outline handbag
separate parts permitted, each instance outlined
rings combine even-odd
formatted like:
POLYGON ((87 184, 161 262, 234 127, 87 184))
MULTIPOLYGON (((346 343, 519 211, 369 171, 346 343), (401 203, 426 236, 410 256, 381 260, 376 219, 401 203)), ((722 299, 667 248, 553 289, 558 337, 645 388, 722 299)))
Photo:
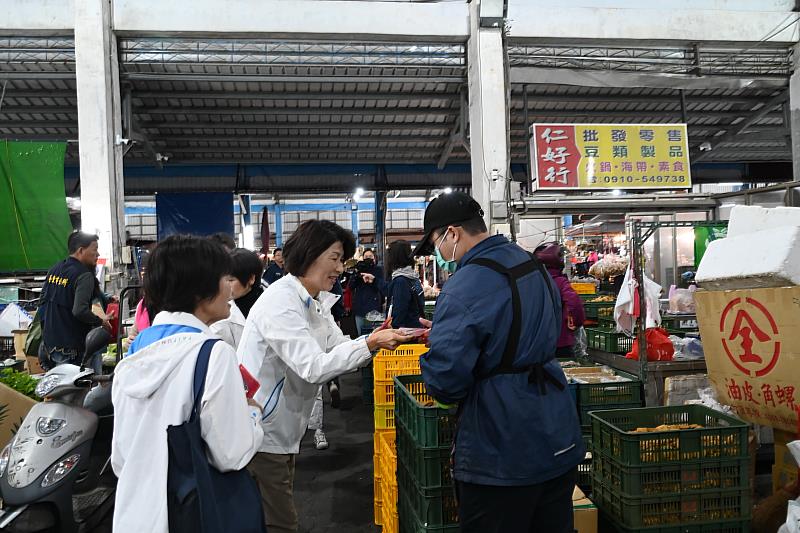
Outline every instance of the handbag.
POLYGON ((212 348, 219 339, 209 339, 203 343, 196 361, 193 384, 193 406, 189 420, 178 426, 170 426, 167 430, 169 463, 167 485, 169 533, 266 533, 262 509, 261 497, 256 483, 246 469, 222 473, 209 464, 206 454, 206 444, 202 438, 199 412, 212 348))

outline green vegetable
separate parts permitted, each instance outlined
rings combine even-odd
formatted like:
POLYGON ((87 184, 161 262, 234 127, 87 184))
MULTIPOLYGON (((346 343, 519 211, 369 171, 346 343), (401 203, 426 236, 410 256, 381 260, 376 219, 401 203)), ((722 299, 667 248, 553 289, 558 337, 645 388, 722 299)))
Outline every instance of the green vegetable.
POLYGON ((36 395, 35 392, 37 381, 28 374, 10 369, 5 369, 0 372, 0 383, 2 383, 22 394, 31 398, 37 401, 41 401, 41 398, 36 395))

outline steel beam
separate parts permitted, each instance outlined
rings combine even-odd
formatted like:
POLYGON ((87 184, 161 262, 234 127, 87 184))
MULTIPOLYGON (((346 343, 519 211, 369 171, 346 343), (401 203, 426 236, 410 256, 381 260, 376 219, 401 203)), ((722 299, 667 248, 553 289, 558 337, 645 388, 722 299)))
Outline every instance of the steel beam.
MULTIPOLYGON (((710 140, 713 150, 713 144, 729 143, 738 140, 738 136, 762 119, 768 117, 777 106, 781 106, 790 99, 790 90, 785 90, 774 96, 759 108, 746 113, 739 114, 742 122, 735 124, 729 129, 719 130, 723 135, 715 136, 710 140)), ((712 155, 711 151, 701 152, 696 149, 691 157, 691 162, 699 162, 708 158, 712 155)), ((781 109, 780 115, 781 119, 785 119, 781 109)))
POLYGON ((277 107, 268 108, 260 107, 160 107, 154 108, 138 107, 134 110, 138 114, 161 115, 185 115, 234 116, 238 115, 247 116, 282 116, 286 115, 297 116, 337 116, 341 115, 350 116, 373 116, 378 115, 401 116, 443 116, 450 117, 459 115, 458 109, 438 108, 427 107, 423 108, 394 108, 380 107, 358 108, 301 108, 277 107))
MULTIPOLYGON (((180 82, 187 81, 210 82, 254 82, 287 83, 335 84, 344 83, 463 83, 466 79, 460 75, 447 76, 435 75, 431 76, 421 75, 416 76, 410 75, 365 75, 361 76, 355 75, 322 75, 318 76, 310 75, 253 75, 231 74, 197 74, 193 73, 179 74, 151 73, 139 73, 129 72, 122 75, 123 79, 134 81, 171 81, 180 82)), ((26 79, 22 76, 9 76, 8 79, 26 79)), ((54 78, 43 77, 47 79, 65 79, 64 75, 54 78)), ((0 72, 0 80, 4 73, 0 72)), ((34 74, 31 78, 37 78, 34 74)))

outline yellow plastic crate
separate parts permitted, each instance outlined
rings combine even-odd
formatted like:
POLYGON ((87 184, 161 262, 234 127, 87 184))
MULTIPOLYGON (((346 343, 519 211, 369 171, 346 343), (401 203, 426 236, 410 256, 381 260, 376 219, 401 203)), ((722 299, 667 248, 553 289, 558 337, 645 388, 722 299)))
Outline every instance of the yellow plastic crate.
POLYGON ((425 345, 417 344, 414 345, 405 345, 398 347, 395 351, 381 350, 373 360, 373 375, 375 383, 391 384, 396 375, 420 374, 419 358, 429 350, 425 345))
POLYGON ((380 471, 381 479, 383 523, 384 533, 397 533, 399 529, 397 505, 398 495, 396 472, 397 466, 396 441, 396 434, 388 432, 383 432, 378 435, 380 443, 380 471))
POLYGON ((383 405, 375 405, 374 410, 374 426, 376 430, 395 430, 395 408, 394 404, 383 405))
POLYGON ((383 513, 382 510, 382 502, 378 501, 374 501, 374 521, 375 525, 381 526, 382 524, 383 513))
POLYGON ((577 294, 596 294, 597 289, 595 283, 585 282, 572 282, 571 285, 577 294))

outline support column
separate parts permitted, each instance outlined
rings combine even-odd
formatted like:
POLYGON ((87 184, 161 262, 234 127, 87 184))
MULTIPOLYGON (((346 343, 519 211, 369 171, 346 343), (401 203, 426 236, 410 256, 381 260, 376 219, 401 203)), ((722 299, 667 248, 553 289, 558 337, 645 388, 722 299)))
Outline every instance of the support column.
POLYGON ((355 237, 356 247, 360 247, 359 228, 359 223, 358 202, 351 202, 351 229, 354 236, 355 237))
POLYGON ((241 240, 240 243, 241 247, 251 250, 255 249, 255 242, 254 229, 252 225, 251 196, 252 195, 247 194, 243 195, 239 195, 240 215, 241 240))
POLYGON ((480 27, 480 0, 473 0, 470 4, 470 36, 468 42, 468 72, 472 195, 484 208, 487 225, 493 233, 497 225, 507 223, 506 182, 510 177, 509 142, 509 112, 507 104, 507 81, 503 48, 502 29, 498 27, 480 27))
POLYGON ((121 250, 125 243, 124 214, 124 195, 122 161, 122 145, 115 142, 116 138, 121 136, 121 109, 116 39, 112 31, 112 8, 110 0, 82 0, 75 3, 75 41, 81 200, 81 229, 99 235, 100 256, 107 259, 107 264, 113 270, 119 270, 121 259, 121 250))
POLYGON ((387 201, 387 191, 375 191, 375 246, 376 262, 385 265, 384 259, 386 244, 386 223, 387 201))
POLYGON ((797 56, 800 51, 800 45, 796 45, 794 51, 795 70, 790 79, 789 109, 790 123, 788 124, 791 134, 791 141, 793 168, 793 181, 800 181, 800 71, 797 70, 800 65, 800 60, 797 56))
POLYGON ((274 211, 276 248, 282 248, 283 244, 283 237, 282 214, 282 205, 276 202, 274 206, 274 211))

